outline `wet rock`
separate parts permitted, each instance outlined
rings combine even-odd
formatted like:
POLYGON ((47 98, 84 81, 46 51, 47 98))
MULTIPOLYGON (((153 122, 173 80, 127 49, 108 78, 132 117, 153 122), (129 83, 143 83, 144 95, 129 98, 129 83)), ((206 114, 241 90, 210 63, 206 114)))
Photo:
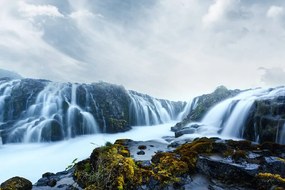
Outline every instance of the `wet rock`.
POLYGON ((280 132, 283 128, 285 124, 285 105, 284 96, 277 96, 276 98, 256 100, 249 113, 248 118, 246 122, 244 131, 243 138, 254 141, 258 138, 260 144, 267 141, 274 142, 280 142, 282 138, 280 132))
POLYGON ((137 152, 137 155, 145 155, 145 152, 141 150, 142 151, 137 152))
POLYGON ((144 145, 140 145, 139 144, 138 149, 143 150, 145 150, 147 147, 144 145))
POLYGON ((14 177, 10 179, 9 179, 1 184, 0 189, 3 190, 31 190, 32 188, 32 183, 28 180, 24 178, 20 177, 14 177))
POLYGON ((241 182, 252 183, 256 174, 257 174, 259 170, 259 166, 255 164, 234 164, 231 162, 226 162, 226 160, 215 160, 207 157, 199 156, 199 158, 197 162, 197 169, 203 174, 210 176, 211 178, 215 178, 223 181, 224 182, 230 182, 234 183, 241 182))
POLYGON ((189 127, 184 127, 183 129, 179 130, 178 129, 175 133, 175 137, 177 138, 185 134, 192 134, 196 132, 196 129, 189 127))
POLYGON ((64 190, 68 189, 73 190, 82 190, 74 180, 73 177, 74 169, 69 169, 71 170, 59 172, 55 174, 53 173, 48 172, 42 175, 42 178, 38 180, 34 186, 33 185, 33 190, 64 190))

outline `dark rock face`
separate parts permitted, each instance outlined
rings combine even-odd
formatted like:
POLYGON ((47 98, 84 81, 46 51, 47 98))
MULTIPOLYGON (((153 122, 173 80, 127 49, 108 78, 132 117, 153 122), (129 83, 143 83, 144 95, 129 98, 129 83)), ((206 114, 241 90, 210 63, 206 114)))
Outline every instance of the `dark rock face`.
POLYGON ((3 190, 32 190, 32 183, 28 180, 24 178, 20 177, 14 177, 10 179, 9 179, 1 184, 0 189, 3 190))
MULTIPOLYGON (((242 91, 238 90, 229 90, 225 87, 223 86, 219 86, 214 92, 210 94, 206 94, 195 98, 193 102, 195 102, 195 105, 193 106, 193 110, 190 110, 190 113, 182 121, 178 123, 173 127, 170 129, 175 132, 176 132, 182 129, 188 124, 191 122, 195 122, 200 121, 211 108, 218 103, 228 98, 233 97, 242 91)), ((181 132, 176 136, 180 136, 187 133, 187 131, 185 131, 186 133, 181 132)))
POLYGON ((281 142, 282 138, 282 130, 284 130, 285 122, 285 99, 282 95, 273 99, 266 99, 256 100, 250 111, 247 121, 245 125, 245 130, 243 136, 245 138, 254 141, 258 141, 261 143, 268 141, 273 142, 285 143, 285 142, 281 142))

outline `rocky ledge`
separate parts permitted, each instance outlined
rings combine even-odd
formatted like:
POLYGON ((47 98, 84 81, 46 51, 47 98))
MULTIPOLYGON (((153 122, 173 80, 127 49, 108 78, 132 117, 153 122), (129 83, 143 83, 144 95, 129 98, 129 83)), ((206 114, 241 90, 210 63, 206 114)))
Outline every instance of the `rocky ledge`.
POLYGON ((247 141, 222 140, 218 138, 199 138, 192 140, 178 141, 168 144, 153 141, 141 142, 125 139, 117 140, 114 144, 108 143, 105 146, 94 149, 90 157, 75 164, 72 168, 67 171, 55 174, 47 173, 32 187, 30 182, 22 178, 16 177, 9 180, 1 184, 1 190, 27 190, 31 189, 38 190, 61 189, 84 189, 88 190, 99 189, 136 189, 140 190, 151 189, 207 189, 216 190, 227 189, 231 190, 242 189, 285 189, 285 145, 281 145, 267 142, 260 145, 247 141))

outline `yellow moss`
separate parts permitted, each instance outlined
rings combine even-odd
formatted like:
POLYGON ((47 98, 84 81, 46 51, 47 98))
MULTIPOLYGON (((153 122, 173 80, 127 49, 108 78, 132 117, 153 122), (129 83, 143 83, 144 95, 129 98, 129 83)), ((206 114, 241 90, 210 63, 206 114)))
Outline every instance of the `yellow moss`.
POLYGON ((153 177, 157 180, 163 183, 166 183, 177 182, 178 178, 177 177, 182 175, 188 173, 188 164, 180 159, 175 153, 160 153, 159 158, 160 156, 159 161, 153 170, 155 171, 153 177))
POLYGON ((191 143, 184 144, 177 148, 176 151, 177 152, 181 154, 183 154, 183 152, 187 152, 190 151, 200 153, 211 153, 213 149, 213 140, 208 138, 200 138, 195 140, 191 143))
POLYGON ((119 177, 118 175, 117 182, 118 184, 117 189, 119 190, 123 190, 124 188, 124 178, 121 174, 119 177))
POLYGON ((285 162, 285 159, 278 157, 277 159, 280 161, 285 162))
POLYGON ((130 154, 129 150, 125 149, 121 149, 123 150, 120 150, 120 154, 121 154, 126 157, 129 157, 130 155, 130 154))
POLYGON ((102 190, 100 188, 93 184, 91 185, 90 185, 83 190, 102 190))
POLYGON ((198 156, 197 152, 208 153, 212 151, 212 141, 208 139, 199 139, 191 143, 183 145, 173 152, 157 153, 152 160, 152 165, 146 166, 134 161, 130 156, 129 149, 125 146, 127 140, 118 140, 115 144, 95 149, 87 163, 78 164, 75 174, 75 178, 82 183, 79 184, 89 188, 94 187, 97 189, 133 189, 144 184, 149 184, 150 180, 153 179, 157 180, 161 185, 178 182, 180 178, 179 177, 194 171, 198 156))
POLYGON ((265 173, 259 173, 257 176, 257 177, 270 179, 274 179, 280 182, 285 183, 285 178, 282 178, 279 174, 265 173))
POLYGON ((198 142, 200 143, 195 143, 190 149, 190 151, 193 151, 199 153, 211 153, 213 149, 212 142, 198 142))

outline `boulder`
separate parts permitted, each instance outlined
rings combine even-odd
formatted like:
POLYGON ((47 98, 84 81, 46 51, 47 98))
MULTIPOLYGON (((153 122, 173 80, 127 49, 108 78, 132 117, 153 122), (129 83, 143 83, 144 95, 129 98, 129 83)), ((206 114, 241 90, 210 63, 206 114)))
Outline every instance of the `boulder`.
POLYGON ((14 177, 10 179, 9 179, 1 184, 0 189, 3 190, 32 190, 32 183, 28 180, 22 177, 14 177))

